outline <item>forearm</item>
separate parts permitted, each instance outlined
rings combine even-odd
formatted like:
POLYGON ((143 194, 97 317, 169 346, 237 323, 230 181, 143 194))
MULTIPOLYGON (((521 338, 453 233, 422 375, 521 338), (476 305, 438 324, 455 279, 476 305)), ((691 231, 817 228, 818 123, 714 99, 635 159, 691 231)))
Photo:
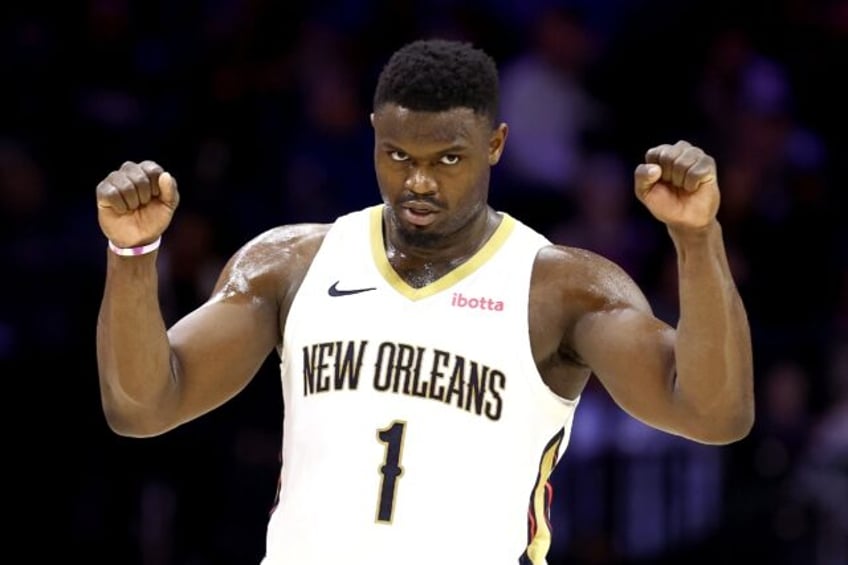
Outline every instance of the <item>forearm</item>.
POLYGON ((753 421, 753 388, 751 338, 746 312, 730 271, 719 224, 715 222, 699 232, 677 232, 669 230, 677 251, 678 261, 680 311, 675 352, 676 368, 675 395, 706 439, 721 443, 741 438, 748 433, 753 421))
POLYGON ((117 432, 132 435, 145 435, 159 432, 156 413, 166 408, 175 384, 171 367, 171 352, 166 329, 158 299, 158 277, 156 269, 156 252, 145 256, 125 258, 109 254, 106 281, 97 324, 97 356, 103 408, 110 425, 117 432))

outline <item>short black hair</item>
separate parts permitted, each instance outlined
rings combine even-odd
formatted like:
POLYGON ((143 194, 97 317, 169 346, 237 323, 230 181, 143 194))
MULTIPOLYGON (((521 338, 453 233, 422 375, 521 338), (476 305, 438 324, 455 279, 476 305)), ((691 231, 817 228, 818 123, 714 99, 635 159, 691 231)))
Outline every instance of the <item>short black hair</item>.
POLYGON ((415 111, 444 111, 460 107, 470 108, 476 113, 487 118, 493 125, 497 118, 499 102, 499 81, 496 63, 489 54, 467 42, 437 38, 417 40, 407 44, 394 53, 383 68, 378 78, 372 106, 376 112, 383 104, 393 103, 415 111))

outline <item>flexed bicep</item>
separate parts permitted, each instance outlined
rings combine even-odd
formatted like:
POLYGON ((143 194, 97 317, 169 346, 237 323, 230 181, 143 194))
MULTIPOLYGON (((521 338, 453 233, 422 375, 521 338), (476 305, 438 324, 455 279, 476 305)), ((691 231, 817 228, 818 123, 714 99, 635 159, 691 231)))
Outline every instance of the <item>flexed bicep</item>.
POLYGON ((172 348, 173 367, 180 390, 179 420, 187 421, 222 404, 240 392, 250 381, 279 341, 279 328, 276 305, 266 299, 236 300, 215 297, 177 322, 167 331, 172 348))
POLYGON ((679 414, 674 395, 675 364, 674 353, 675 330, 644 309, 622 304, 587 314, 580 320, 575 328, 574 337, 575 346, 581 357, 617 404, 630 415, 649 425, 668 432, 681 434, 679 414))

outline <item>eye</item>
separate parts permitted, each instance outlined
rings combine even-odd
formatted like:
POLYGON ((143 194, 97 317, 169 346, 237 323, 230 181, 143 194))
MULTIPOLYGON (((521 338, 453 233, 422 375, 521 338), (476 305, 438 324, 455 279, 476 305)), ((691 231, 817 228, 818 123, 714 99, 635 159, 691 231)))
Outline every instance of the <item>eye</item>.
POLYGON ((460 159, 458 155, 451 154, 447 154, 440 158, 440 163, 447 165, 455 165, 459 163, 460 159))
POLYGON ((398 150, 394 150, 389 152, 389 156, 393 161, 402 162, 407 161, 409 158, 407 154, 398 150))

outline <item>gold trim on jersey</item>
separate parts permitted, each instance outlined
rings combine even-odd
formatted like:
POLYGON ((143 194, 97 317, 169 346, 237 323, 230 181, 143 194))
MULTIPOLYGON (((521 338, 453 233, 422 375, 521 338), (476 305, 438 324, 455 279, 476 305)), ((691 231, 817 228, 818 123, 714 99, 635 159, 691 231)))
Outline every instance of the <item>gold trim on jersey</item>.
POLYGON ((552 543, 549 516, 552 499, 552 490, 549 483, 549 479, 558 461, 560 447, 564 438, 564 429, 560 429, 547 445, 543 452, 540 462, 539 472, 531 495, 528 519, 528 535, 529 541, 525 555, 532 564, 544 564, 552 543))
POLYGON ((372 255, 378 270, 389 284, 403 295, 412 300, 417 300, 431 296, 454 285, 474 272, 489 260, 502 246, 516 225, 515 219, 505 213, 501 213, 503 219, 492 235, 480 249, 467 261, 432 283, 420 288, 413 287, 401 278, 390 264, 386 255, 382 224, 383 204, 372 206, 370 222, 370 236, 372 255))

